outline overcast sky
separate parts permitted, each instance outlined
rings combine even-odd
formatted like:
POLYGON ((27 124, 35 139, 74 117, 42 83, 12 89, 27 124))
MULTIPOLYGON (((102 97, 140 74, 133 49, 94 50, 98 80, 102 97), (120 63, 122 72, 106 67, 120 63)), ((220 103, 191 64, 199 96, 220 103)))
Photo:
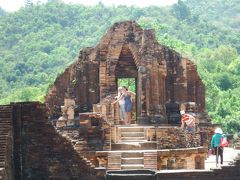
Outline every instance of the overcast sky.
MULTIPOLYGON (((177 2, 177 0, 62 0, 67 3, 80 3, 86 5, 94 5, 98 3, 100 1, 104 4, 107 5, 125 5, 129 6, 133 5, 141 7, 143 7, 151 5, 161 6, 172 5, 172 4, 177 2)), ((0 0, 0 7, 8 11, 15 11, 19 9, 20 7, 24 6, 24 0, 0 0)), ((45 2, 48 0, 33 0, 33 2, 42 1, 40 2, 45 2)))

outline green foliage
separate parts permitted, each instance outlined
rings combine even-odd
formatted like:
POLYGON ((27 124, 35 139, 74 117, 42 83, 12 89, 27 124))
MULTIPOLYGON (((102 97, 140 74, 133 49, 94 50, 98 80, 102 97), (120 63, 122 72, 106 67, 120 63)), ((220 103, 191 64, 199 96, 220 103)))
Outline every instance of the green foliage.
POLYGON ((122 78, 118 79, 118 87, 123 86, 127 87, 130 91, 135 92, 136 92, 135 83, 135 78, 122 78))
POLYGON ((172 11, 174 15, 179 20, 186 20, 190 19, 191 15, 190 9, 189 8, 182 0, 178 0, 178 3, 174 4, 172 8, 173 9, 172 11))
MULTIPOLYGON (((240 25, 239 21, 240 3, 236 0, 227 1, 223 0, 214 1, 204 0, 188 0, 184 1, 180 0, 176 4, 171 7, 158 7, 152 6, 143 8, 122 6, 114 7, 106 7, 101 3, 95 6, 74 5, 72 4, 67 5, 58 0, 50 0, 45 4, 32 4, 32 0, 25 0, 26 7, 14 13, 7 13, 0 7, 0 104, 7 104, 14 101, 42 100, 49 86, 57 76, 61 72, 76 59, 79 50, 85 47, 94 46, 112 24, 118 21, 131 20, 135 20, 144 28, 150 28, 156 30, 156 36, 159 42, 174 49, 182 54, 194 60, 198 67, 198 71, 206 86, 206 105, 209 113, 214 122, 221 123, 229 133, 239 131, 240 83, 240 58, 239 54, 240 50, 240 38, 239 33, 240 25)), ((126 80, 119 80, 120 85, 124 85, 128 86, 130 90, 135 91, 135 82, 131 79, 126 80)))

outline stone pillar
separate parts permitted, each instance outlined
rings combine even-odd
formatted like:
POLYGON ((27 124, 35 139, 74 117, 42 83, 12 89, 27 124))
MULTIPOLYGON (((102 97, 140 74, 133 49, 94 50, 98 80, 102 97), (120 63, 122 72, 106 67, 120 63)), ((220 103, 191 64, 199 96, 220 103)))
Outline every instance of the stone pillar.
POLYGON ((137 113, 137 118, 138 124, 148 124, 149 122, 147 115, 147 104, 146 100, 147 100, 146 94, 147 86, 146 88, 147 75, 147 71, 146 67, 140 66, 138 70, 138 94, 137 109, 138 109, 137 113))

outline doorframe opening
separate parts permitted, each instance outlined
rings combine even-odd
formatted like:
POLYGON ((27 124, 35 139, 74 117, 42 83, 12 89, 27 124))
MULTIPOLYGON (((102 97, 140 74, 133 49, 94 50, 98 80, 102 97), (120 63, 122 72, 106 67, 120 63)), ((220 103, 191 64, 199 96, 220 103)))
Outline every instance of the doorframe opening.
POLYGON ((131 91, 135 93, 136 94, 134 98, 133 106, 132 115, 132 123, 134 122, 135 125, 137 118, 137 95, 138 97, 137 92, 137 78, 129 77, 119 77, 117 78, 116 79, 117 89, 119 88, 117 87, 125 86, 131 91))

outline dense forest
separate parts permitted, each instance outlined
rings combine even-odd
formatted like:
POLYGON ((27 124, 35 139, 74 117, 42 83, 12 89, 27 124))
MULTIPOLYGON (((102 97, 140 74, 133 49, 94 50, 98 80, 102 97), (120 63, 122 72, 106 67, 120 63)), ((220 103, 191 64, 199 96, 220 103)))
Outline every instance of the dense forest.
POLYGON ((191 0, 181 1, 169 7, 160 7, 152 6, 143 8, 122 6, 124 5, 107 7, 100 3, 94 6, 88 6, 73 4, 65 4, 58 0, 52 0, 45 4, 34 4, 29 0, 25 7, 16 12, 12 13, 7 12, 0 7, 0 104, 6 104, 10 102, 21 101, 38 100, 42 101, 49 87, 60 73, 70 64, 75 61, 80 49, 90 46, 94 46, 106 32, 106 30, 116 22, 126 20, 135 20, 144 28, 148 28, 155 29, 157 37, 159 42, 172 48, 194 61, 198 67, 198 71, 206 86, 207 92, 207 109, 214 122, 223 124, 224 127, 229 133, 240 132, 240 68, 240 3, 236 0, 191 0))

